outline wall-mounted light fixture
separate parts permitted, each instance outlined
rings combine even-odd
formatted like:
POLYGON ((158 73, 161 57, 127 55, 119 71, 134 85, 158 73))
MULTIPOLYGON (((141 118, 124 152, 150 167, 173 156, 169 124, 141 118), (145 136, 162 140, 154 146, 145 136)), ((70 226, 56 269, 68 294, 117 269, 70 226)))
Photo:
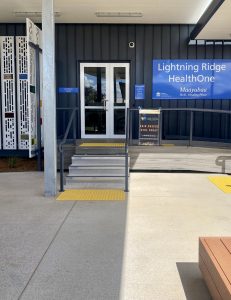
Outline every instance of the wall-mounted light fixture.
POLYGON ((141 17, 144 15, 140 12, 97 12, 94 14, 98 17, 141 17))

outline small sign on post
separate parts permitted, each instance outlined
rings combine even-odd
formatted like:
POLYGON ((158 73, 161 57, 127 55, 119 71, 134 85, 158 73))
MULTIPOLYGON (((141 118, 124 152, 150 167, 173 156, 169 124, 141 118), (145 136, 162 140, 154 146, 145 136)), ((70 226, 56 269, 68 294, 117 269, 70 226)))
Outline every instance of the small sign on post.
POLYGON ((160 110, 141 109, 140 111, 139 109, 139 144, 142 145, 160 145, 160 110))

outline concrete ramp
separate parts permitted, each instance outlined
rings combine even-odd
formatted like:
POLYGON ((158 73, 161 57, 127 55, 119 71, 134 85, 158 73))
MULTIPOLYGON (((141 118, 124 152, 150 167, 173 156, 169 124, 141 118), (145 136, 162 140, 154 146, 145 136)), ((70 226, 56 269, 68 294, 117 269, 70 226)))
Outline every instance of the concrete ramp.
POLYGON ((129 148, 129 152, 131 161, 130 167, 132 171, 186 171, 203 172, 226 173, 228 174, 231 173, 231 150, 227 148, 226 149, 208 148, 196 147, 174 146, 162 146, 158 147, 148 146, 133 146, 129 148))

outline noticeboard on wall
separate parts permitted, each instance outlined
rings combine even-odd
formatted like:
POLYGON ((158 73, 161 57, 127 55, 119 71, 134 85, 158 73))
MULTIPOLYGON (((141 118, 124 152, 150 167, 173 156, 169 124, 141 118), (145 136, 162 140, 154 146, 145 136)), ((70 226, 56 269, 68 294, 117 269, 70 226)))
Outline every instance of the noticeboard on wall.
POLYGON ((139 144, 142 145, 159 145, 160 143, 160 111, 158 110, 144 109, 140 109, 139 112, 139 144))
POLYGON ((153 69, 152 92, 152 99, 231 99, 231 60, 216 59, 190 60, 153 60, 153 69))

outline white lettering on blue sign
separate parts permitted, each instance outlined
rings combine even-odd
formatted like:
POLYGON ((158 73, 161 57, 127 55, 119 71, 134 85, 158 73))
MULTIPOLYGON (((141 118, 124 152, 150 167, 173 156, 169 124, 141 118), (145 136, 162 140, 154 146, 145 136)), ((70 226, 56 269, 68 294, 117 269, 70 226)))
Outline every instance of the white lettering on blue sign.
POLYGON ((231 60, 223 60, 219 59, 209 60, 153 60, 153 85, 152 98, 155 99, 226 99, 231 99, 231 60))

